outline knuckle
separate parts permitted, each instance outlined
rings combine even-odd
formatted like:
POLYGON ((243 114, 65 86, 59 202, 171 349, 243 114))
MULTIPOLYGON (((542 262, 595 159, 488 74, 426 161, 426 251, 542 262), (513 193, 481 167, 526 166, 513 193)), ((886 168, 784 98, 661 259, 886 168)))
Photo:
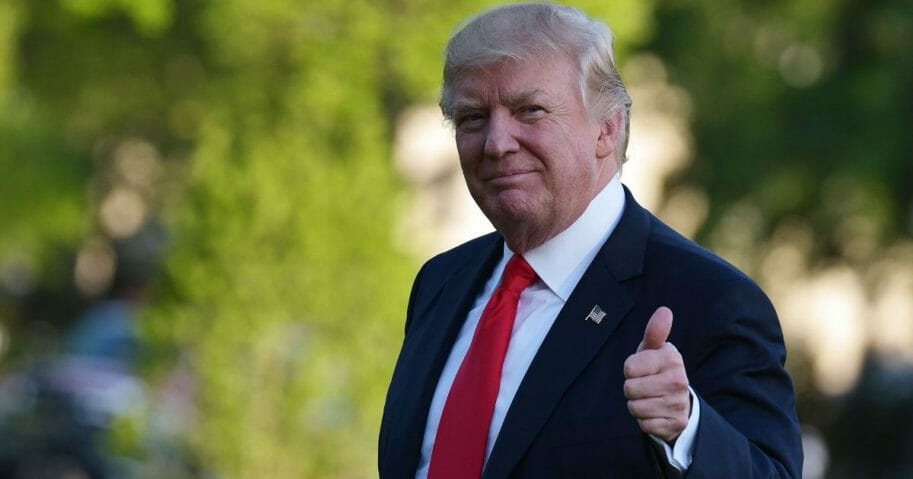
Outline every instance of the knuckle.
POLYGON ((654 419, 650 421, 651 433, 657 436, 662 438, 666 436, 667 428, 665 420, 661 419, 654 419))
POLYGON ((689 407, 688 401, 676 400, 672 408, 678 415, 680 417, 687 414, 689 407))
POLYGON ((641 429, 645 432, 650 432, 651 428, 651 424, 652 424, 650 419, 638 419, 638 423, 641 429))
POLYGON ((635 386, 633 385, 631 380, 626 380, 623 386, 623 390, 626 397, 630 399, 634 394, 635 390, 635 386))
POLYGON ((671 378, 671 384, 675 391, 680 392, 687 389, 689 384, 688 379, 686 375, 683 370, 679 370, 674 373, 671 378))
POLYGON ((682 356, 678 351, 671 343, 667 343, 668 347, 662 351, 662 356, 664 363, 672 365, 682 364, 682 356))
POLYGON ((625 362, 623 367, 623 371, 626 378, 630 378, 634 376, 636 369, 635 365, 636 361, 632 355, 625 362))
POLYGON ((688 421, 685 417, 681 417, 678 422, 677 427, 677 432, 681 432, 682 431, 687 427, 688 421))

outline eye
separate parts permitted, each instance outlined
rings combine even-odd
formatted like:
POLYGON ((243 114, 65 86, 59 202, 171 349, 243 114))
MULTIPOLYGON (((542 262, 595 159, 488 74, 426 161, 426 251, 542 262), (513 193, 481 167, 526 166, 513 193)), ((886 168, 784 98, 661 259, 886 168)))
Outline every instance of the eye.
POLYGON ((479 125, 485 118, 484 114, 480 112, 466 112, 468 113, 459 114, 456 118, 455 124, 457 128, 462 129, 469 129, 479 125))
POLYGON ((530 105, 526 105, 522 107, 517 110, 517 116, 525 120, 535 120, 541 118, 546 112, 545 108, 539 105, 532 104, 530 105))

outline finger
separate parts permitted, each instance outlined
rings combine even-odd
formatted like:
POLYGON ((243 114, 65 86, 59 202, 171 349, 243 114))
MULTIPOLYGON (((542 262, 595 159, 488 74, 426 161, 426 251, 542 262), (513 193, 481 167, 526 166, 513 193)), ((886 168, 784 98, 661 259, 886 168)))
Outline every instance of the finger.
POLYGON ((631 415, 637 419, 641 420, 658 419, 667 419, 671 421, 682 421, 687 424, 688 415, 690 411, 690 401, 687 393, 683 394, 668 395, 627 401, 628 409, 631 415))
POLYGON ((681 355, 675 346, 670 343, 666 343, 659 349, 651 349, 638 352, 628 357, 624 364, 624 376, 629 379, 657 374, 665 370, 683 366, 683 361, 681 355))
POLYGON ((674 442, 684 430, 687 425, 687 420, 683 421, 671 418, 652 418, 650 419, 638 419, 637 421, 640 428, 644 433, 658 437, 670 444, 674 442))
POLYGON ((681 395, 686 398, 688 394, 688 379, 683 369, 671 369, 660 374, 626 380, 623 387, 625 396, 630 400, 657 397, 668 395, 681 395))
POLYGON ((659 349, 667 340, 671 330, 673 319, 672 311, 668 307, 660 306, 651 317, 646 326, 643 341, 637 351, 647 349, 659 349))

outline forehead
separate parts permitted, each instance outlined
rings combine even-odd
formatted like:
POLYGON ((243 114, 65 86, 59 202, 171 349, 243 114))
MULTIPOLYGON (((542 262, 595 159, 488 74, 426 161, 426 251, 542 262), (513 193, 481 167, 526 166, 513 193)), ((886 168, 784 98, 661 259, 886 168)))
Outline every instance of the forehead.
POLYGON ((506 60, 482 67, 464 70, 455 76, 453 81, 454 107, 465 101, 493 99, 490 97, 514 97, 520 95, 555 96, 562 97, 570 95, 580 94, 580 84, 577 66, 565 55, 554 55, 523 60, 506 60))

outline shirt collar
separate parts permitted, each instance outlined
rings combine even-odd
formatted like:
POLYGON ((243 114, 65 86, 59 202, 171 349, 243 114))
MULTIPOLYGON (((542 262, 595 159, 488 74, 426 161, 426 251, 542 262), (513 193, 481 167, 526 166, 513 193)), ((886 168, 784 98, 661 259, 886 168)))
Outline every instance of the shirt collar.
MULTIPOLYGON (((565 230, 536 248, 525 253, 524 257, 548 288, 566 302, 571 293, 599 250, 614 230, 624 210, 625 200, 624 192, 618 173, 594 198, 579 218, 565 230)), ((505 243, 504 250, 504 258, 508 258, 514 254, 505 243)))

